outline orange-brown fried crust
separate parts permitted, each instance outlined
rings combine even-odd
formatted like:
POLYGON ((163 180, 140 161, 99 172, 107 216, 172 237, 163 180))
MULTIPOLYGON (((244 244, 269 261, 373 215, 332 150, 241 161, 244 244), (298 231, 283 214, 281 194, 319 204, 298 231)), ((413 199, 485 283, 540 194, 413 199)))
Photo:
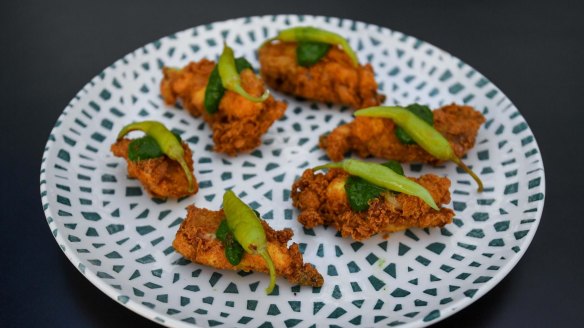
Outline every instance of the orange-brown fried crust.
MULTIPOLYGON (((268 272, 264 259, 260 256, 245 253, 240 263, 236 266, 231 265, 225 256, 224 247, 221 241, 216 238, 215 233, 224 215, 222 210, 214 211, 203 209, 192 205, 187 208, 188 212, 187 217, 181 225, 173 242, 173 247, 187 259, 193 262, 219 269, 268 272)), ((294 233, 289 229, 277 231, 272 229, 263 219, 262 224, 266 234, 268 244, 267 249, 274 263, 277 275, 285 278, 293 284, 297 284, 318 287, 323 286, 324 280, 320 273, 311 265, 303 262, 303 258, 296 243, 287 248, 287 244, 294 233)))
MULTIPOLYGON (((346 153, 351 151, 363 158, 370 156, 396 160, 402 162, 420 162, 434 164, 441 162, 416 144, 408 145, 401 143, 395 135, 395 124, 392 120, 384 118, 366 117, 361 116, 349 123, 337 127, 330 134, 320 137, 320 147, 324 149, 331 160, 336 161, 343 159, 346 153)), ((434 126, 450 143, 457 157, 461 157, 474 146, 478 130, 485 119, 483 115, 469 106, 451 104, 433 111, 434 115, 434 126)))
MULTIPOLYGON (((114 155, 126 159, 128 167, 128 176, 132 178, 137 178, 143 185, 153 196, 163 198, 177 198, 194 194, 198 191, 198 184, 196 179, 193 174, 194 184, 194 188, 193 192, 188 192, 188 181, 184 171, 179 163, 164 156, 134 162, 128 159, 128 148, 131 140, 125 138, 118 141, 111 146, 111 150, 114 155)), ((193 172, 193 166, 192 153, 187 144, 183 142, 184 156, 185 160, 190 171, 193 172)))
POLYGON ((271 88, 292 95, 307 99, 345 105, 358 109, 378 105, 384 101, 385 96, 378 93, 373 70, 370 64, 362 65, 355 67, 347 54, 337 47, 332 47, 320 61, 309 67, 304 67, 297 64, 296 55, 297 42, 277 42, 275 43, 267 43, 259 49, 260 72, 262 77, 271 88))
MULTIPOLYGON (((275 100, 271 95, 266 101, 259 103, 252 102, 231 91, 226 91, 220 102, 218 111, 214 114, 208 114, 204 106, 205 90, 210 75, 216 64, 212 61, 204 59, 198 62, 192 62, 180 70, 167 67, 163 68, 163 79, 160 86, 162 97, 167 105, 175 105, 180 98, 185 109, 196 117, 202 116, 205 121, 210 125, 213 132, 214 151, 224 153, 233 156, 239 153, 251 150, 260 145, 262 135, 266 133, 270 126, 283 115, 287 106, 284 102, 275 100)), ((243 88, 252 96, 261 96, 265 90, 264 83, 252 70, 246 69, 240 75, 243 88)))
POLYGON ((418 228, 441 227, 451 222, 454 215, 453 210, 441 206, 450 203, 450 179, 430 174, 426 174, 419 178, 409 178, 426 188, 431 194, 436 203, 440 207, 439 211, 434 210, 418 197, 402 194, 385 193, 380 197, 371 200, 369 209, 362 212, 355 212, 350 208, 344 188, 344 184, 348 176, 346 172, 340 169, 331 169, 326 174, 320 173, 315 174, 312 169, 307 169, 299 179, 293 184, 291 194, 293 205, 300 210, 298 221, 306 227, 310 228, 320 225, 332 225, 340 232, 343 237, 350 236, 356 240, 362 240, 368 238, 377 233, 388 233, 414 227, 418 228))

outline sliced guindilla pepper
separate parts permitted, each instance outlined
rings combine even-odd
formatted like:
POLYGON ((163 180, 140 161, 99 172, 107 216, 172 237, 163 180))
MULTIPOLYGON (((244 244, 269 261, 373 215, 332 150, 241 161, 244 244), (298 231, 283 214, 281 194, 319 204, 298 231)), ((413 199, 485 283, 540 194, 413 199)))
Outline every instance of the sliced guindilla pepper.
POLYGON ((429 191, 419 184, 395 172, 391 169, 380 164, 367 162, 351 159, 346 159, 340 162, 330 163, 316 167, 312 170, 317 170, 325 168, 340 168, 352 175, 360 177, 369 182, 377 186, 384 188, 388 190, 395 191, 410 195, 415 196, 421 199, 433 209, 439 210, 429 191))
POLYGON ((294 27, 280 31, 276 37, 267 40, 266 42, 269 42, 273 40, 278 40, 286 42, 318 42, 333 45, 339 45, 348 56, 355 67, 359 65, 357 56, 345 38, 336 33, 313 27, 307 26, 309 27, 294 27))
POLYGON ((127 134, 132 131, 139 130, 144 132, 155 140, 162 151, 167 157, 178 162, 184 171, 189 185, 188 189, 189 193, 194 191, 194 178, 188 167, 188 166, 184 158, 184 150, 181 143, 178 138, 161 123, 156 121, 144 121, 129 124, 123 127, 117 136, 117 140, 122 139, 127 134))
POLYGON ((217 67, 222 84, 224 88, 237 93, 246 99, 255 102, 264 102, 270 95, 268 89, 259 97, 251 96, 242 86, 240 76, 237 70, 233 50, 225 44, 223 51, 218 61, 217 67))
POLYGON ((431 126, 411 112, 399 106, 380 106, 363 109, 355 112, 354 116, 359 116, 380 117, 392 119, 396 124, 404 129, 420 147, 436 158, 445 161, 449 160, 454 162, 472 177, 478 185, 478 192, 483 192, 483 184, 480 178, 457 157, 447 139, 431 126))
MULTIPOLYGON (((433 127, 434 123, 433 112, 428 106, 416 104, 412 104, 405 107, 408 110, 433 127)), ((396 137, 398 138, 401 143, 406 144, 416 144, 412 137, 409 136, 401 126, 397 126, 395 130, 396 137)))
MULTIPOLYGON (((216 64, 209 77, 205 91, 204 104, 207 113, 212 114, 216 113, 218 111, 220 102, 225 92, 218 69, 218 65, 216 64)), ((240 73, 245 69, 251 69, 253 72, 253 67, 246 59, 242 57, 235 58, 235 64, 237 72, 240 73)))
POLYGON ((275 286, 276 274, 275 267, 267 248, 267 238, 261 222, 259 218, 251 208, 237 197, 233 191, 229 190, 223 194, 223 208, 228 226, 236 240, 243 248, 247 253, 260 255, 265 260, 270 276, 270 281, 269 285, 266 289, 266 293, 270 294, 273 290, 275 286))

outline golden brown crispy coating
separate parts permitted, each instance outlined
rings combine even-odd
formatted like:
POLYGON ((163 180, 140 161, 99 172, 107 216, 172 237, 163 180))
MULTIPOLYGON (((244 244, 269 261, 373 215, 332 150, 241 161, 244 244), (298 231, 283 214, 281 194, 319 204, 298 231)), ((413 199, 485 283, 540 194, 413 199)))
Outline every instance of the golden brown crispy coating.
MULTIPOLYGON (((187 208, 188 212, 187 217, 180 227, 173 242, 173 247, 181 254, 190 261, 220 269, 268 272, 264 259, 260 256, 245 253, 240 263, 236 266, 231 265, 226 258, 222 242, 215 237, 215 233, 221 221, 224 217, 223 210, 215 211, 204 209, 192 205, 187 208)), ((323 285, 324 279, 312 265, 303 263, 303 259, 297 244, 293 243, 289 248, 287 244, 294 233, 289 229, 278 231, 274 230, 262 219, 262 224, 265 231, 268 243, 267 248, 275 266, 277 275, 288 279, 290 283, 318 287, 323 285)))
MULTIPOLYGON (((220 102, 218 111, 214 114, 208 114, 205 109, 204 104, 205 91, 208 79, 215 65, 213 61, 204 59, 198 62, 192 62, 180 70, 164 67, 163 72, 164 76, 160 86, 162 96, 166 104, 173 105, 180 99, 183 105, 192 115, 197 117, 201 116, 211 127, 213 132, 214 150, 218 152, 225 153, 232 156, 255 148, 260 145, 262 137, 273 123, 283 115, 287 105, 281 101, 276 101, 271 95, 266 101, 259 103, 252 102, 231 91, 226 91, 220 102)), ((261 96, 265 89, 263 81, 251 70, 245 69, 240 75, 243 88, 252 96, 261 96)))
POLYGON ((259 51, 259 59, 261 66, 260 72, 262 77, 271 88, 292 95, 311 100, 347 105, 355 109, 376 106, 383 102, 385 96, 378 93, 373 70, 370 64, 362 65, 355 67, 346 53, 337 47, 331 47, 325 56, 317 63, 309 67, 303 67, 297 64, 296 55, 297 42, 272 42, 262 46, 259 51))
MULTIPOLYGON (((178 162, 172 160, 165 156, 135 162, 128 159, 128 149, 129 145, 132 140, 124 138, 118 141, 111 146, 111 150, 114 155, 126 159, 128 167, 128 176, 132 178, 136 178, 142 183, 146 190, 156 197, 165 198, 170 197, 177 198, 194 194, 198 191, 198 184, 196 179, 193 174, 194 184, 194 188, 193 192, 188 192, 188 181, 184 171, 178 162)), ((184 158, 192 174, 193 166, 192 153, 187 144, 183 142, 182 144, 184 151, 184 158)))
POLYGON ((350 236, 356 240, 362 240, 368 238, 377 233, 387 233, 406 229, 412 227, 422 228, 433 227, 440 227, 451 222, 454 215, 452 210, 441 206, 450 202, 450 179, 430 174, 426 174, 419 178, 410 178, 426 188, 431 194, 437 205, 441 207, 439 212, 429 207, 424 201, 417 197, 404 194, 383 193, 383 196, 370 201, 370 206, 368 210, 361 212, 355 212, 350 208, 344 188, 348 174, 340 169, 331 169, 326 174, 320 173, 315 174, 312 169, 307 169, 300 178, 293 184, 291 194, 293 205, 300 210, 298 221, 306 227, 311 228, 322 224, 327 225, 332 225, 340 232, 343 237, 350 236))
MULTIPOLYGON (((395 135, 395 124, 391 119, 368 117, 356 117, 354 121, 337 127, 328 135, 321 137, 319 146, 324 149, 331 160, 336 161, 343 159, 346 153, 351 151, 363 158, 370 156, 396 160, 402 162, 419 162, 436 164, 440 162, 416 144, 410 145, 402 144, 395 135)), ((450 143, 456 155, 460 158, 475 145, 476 136, 481 125, 485 120, 483 115, 469 106, 451 104, 433 111, 434 115, 434 126, 450 143)))

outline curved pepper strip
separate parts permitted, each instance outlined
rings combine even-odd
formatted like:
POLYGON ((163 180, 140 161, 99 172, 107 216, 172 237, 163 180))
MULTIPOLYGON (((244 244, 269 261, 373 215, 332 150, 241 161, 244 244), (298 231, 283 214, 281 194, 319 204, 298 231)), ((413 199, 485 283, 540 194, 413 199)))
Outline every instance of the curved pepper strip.
POLYGON ((359 64, 357 56, 345 38, 338 34, 318 28, 309 26, 305 27, 294 27, 280 31, 277 36, 266 41, 267 42, 274 40, 278 40, 286 42, 320 42, 335 45, 339 45, 350 58, 355 67, 359 66, 359 64))
POLYGON ((247 253, 260 255, 265 261, 269 271, 270 277, 270 281, 269 286, 265 290, 267 294, 271 293, 275 287, 276 273, 274 264, 267 249, 267 241, 264 229, 259 218, 250 207, 238 198, 233 191, 229 190, 223 194, 223 208, 229 229, 233 232, 234 237, 247 253))
POLYGON ((132 123, 123 127, 117 136, 117 140, 122 139, 127 134, 132 131, 139 130, 144 132, 148 135, 155 139, 164 154, 171 159, 177 161, 185 172, 189 187, 188 192, 194 192, 194 179, 184 158, 184 150, 181 144, 175 135, 170 131, 161 123, 157 121, 143 121, 141 122, 132 123))
POLYGON ((346 159, 340 162, 330 163, 316 167, 312 170, 317 170, 325 168, 340 168, 352 175, 360 177, 369 182, 377 186, 393 191, 402 192, 402 193, 418 197, 435 210, 439 209, 429 191, 419 184, 405 177, 400 175, 389 168, 377 163, 369 163, 362 161, 351 159, 346 159))
POLYGON ((430 154, 438 159, 446 161, 450 160, 454 162, 472 177, 478 185, 478 192, 482 192, 484 188, 481 179, 457 157, 447 139, 431 126, 411 112, 402 107, 396 106, 379 106, 375 107, 371 107, 357 111, 354 116, 363 116, 389 118, 406 131, 418 145, 430 154))
POLYGON ((224 48, 217 65, 218 71, 224 88, 237 93, 246 99, 255 102, 262 102, 268 99, 270 94, 267 89, 260 97, 251 96, 241 85, 241 79, 236 67, 233 50, 224 43, 224 48))

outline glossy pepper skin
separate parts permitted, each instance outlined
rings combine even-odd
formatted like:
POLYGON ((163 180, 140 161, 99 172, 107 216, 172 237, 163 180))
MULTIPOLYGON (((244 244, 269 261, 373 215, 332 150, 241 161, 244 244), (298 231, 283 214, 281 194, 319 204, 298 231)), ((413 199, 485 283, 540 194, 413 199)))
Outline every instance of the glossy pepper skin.
POLYGON ((269 98, 269 91, 267 90, 259 97, 252 96, 242 87, 239 73, 236 66, 233 50, 224 43, 224 49, 218 61, 217 68, 224 88, 232 91, 253 102, 262 102, 269 98))
POLYGON ((266 293, 270 294, 273 290, 275 286, 276 274, 275 267, 267 249, 267 241, 265 232, 259 218, 251 208, 237 197, 233 191, 229 190, 224 193, 223 200, 223 208, 229 228, 233 233, 234 237, 247 253, 260 255, 265 261, 269 271, 270 277, 270 281, 269 285, 266 289, 266 293))
POLYGON ((188 167, 187 163, 184 159, 184 151, 182 146, 174 134, 170 131, 161 123, 157 121, 143 121, 129 124, 123 127, 117 136, 117 140, 121 140, 129 132, 138 130, 144 132, 151 137, 154 138, 165 155, 171 159, 177 161, 184 171, 188 181, 189 187, 189 192, 194 192, 194 178, 188 167))
MULTIPOLYGON (((215 114, 219 109, 219 105, 224 94, 225 90, 218 69, 218 65, 216 65, 212 71, 209 77, 207 85, 205 89, 204 106, 208 114, 215 114)), ((243 57, 239 57, 234 60, 235 65, 236 69, 239 74, 245 69, 251 69, 253 72, 253 68, 249 62, 243 57)))
POLYGON ((369 163, 352 159, 347 159, 340 162, 326 164, 314 168, 315 171, 324 168, 340 168, 352 175, 357 176, 377 186, 393 191, 402 192, 402 193, 418 197, 424 201, 428 205, 435 210, 440 210, 431 195, 424 187, 413 181, 405 177, 400 175, 389 168, 377 163, 369 163))
POLYGON ((278 40, 286 42, 319 42, 334 45, 339 45, 350 58, 355 68, 359 65, 357 56, 345 38, 333 32, 314 27, 307 26, 305 27, 294 27, 280 31, 277 36, 266 41, 267 42, 274 40, 278 40))
POLYGON ((380 117, 392 119, 398 126, 404 129, 415 142, 427 152, 436 158, 445 161, 449 160, 454 162, 472 177, 476 182, 478 186, 478 192, 483 192, 483 184, 480 178, 471 170, 457 157, 448 140, 430 125, 411 112, 402 107, 396 106, 377 106, 360 110, 353 115, 358 116, 380 117))

